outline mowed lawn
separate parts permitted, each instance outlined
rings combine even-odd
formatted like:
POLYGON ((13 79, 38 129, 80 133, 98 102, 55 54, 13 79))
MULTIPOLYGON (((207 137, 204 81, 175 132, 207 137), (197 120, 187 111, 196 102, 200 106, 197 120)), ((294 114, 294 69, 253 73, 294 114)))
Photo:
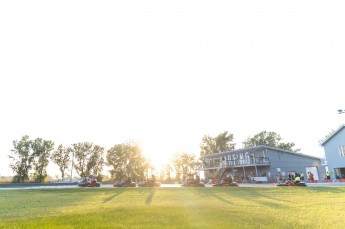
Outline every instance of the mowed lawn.
POLYGON ((298 188, 292 187, 262 188, 223 188, 115 188, 111 189, 99 188, 57 189, 29 190, 0 190, 0 228, 345 228, 345 187, 298 188))

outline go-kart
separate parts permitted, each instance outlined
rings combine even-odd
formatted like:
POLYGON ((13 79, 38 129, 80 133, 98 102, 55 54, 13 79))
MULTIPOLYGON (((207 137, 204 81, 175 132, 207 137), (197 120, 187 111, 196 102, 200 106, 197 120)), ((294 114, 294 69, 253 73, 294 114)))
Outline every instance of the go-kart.
POLYGON ((113 185, 113 187, 136 187, 136 183, 134 182, 125 181, 121 181, 119 182, 115 182, 113 185))
POLYGON ((188 180, 186 181, 181 184, 181 187, 205 187, 205 185, 199 181, 192 180, 188 180))
POLYGON ((297 183, 294 181, 286 181, 284 182, 278 182, 276 185, 276 187, 281 187, 288 186, 293 187, 291 186, 301 187, 305 187, 307 186, 305 182, 297 182, 297 183))
POLYGON ((212 185, 214 187, 239 187, 239 185, 237 183, 233 182, 219 181, 212 185))
POLYGON ((239 186, 235 181, 234 183, 232 178, 228 176, 224 178, 223 179, 221 175, 221 178, 211 185, 214 187, 237 187, 239 186))
POLYGON ((101 186, 100 182, 95 181, 91 181, 84 179, 86 180, 84 180, 77 185, 80 187, 99 187, 101 186))
POLYGON ((142 182, 138 183, 138 186, 141 187, 160 187, 161 185, 161 183, 159 182, 147 181, 142 182))

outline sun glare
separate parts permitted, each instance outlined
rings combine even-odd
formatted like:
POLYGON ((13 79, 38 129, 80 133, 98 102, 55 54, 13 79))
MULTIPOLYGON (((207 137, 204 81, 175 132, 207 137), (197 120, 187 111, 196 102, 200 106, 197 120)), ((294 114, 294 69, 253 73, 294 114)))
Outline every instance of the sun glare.
POLYGON ((170 162, 171 162, 173 155, 173 153, 164 153, 168 151, 163 147, 163 148, 157 146, 153 147, 149 147, 145 148, 143 153, 149 160, 157 171, 161 170, 162 169, 170 162))

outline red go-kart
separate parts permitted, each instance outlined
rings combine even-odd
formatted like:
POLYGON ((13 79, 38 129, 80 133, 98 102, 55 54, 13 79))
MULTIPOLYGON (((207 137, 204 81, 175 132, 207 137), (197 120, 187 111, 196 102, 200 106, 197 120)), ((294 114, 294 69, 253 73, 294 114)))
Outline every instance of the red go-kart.
POLYGON ((86 180, 83 181, 78 184, 79 187, 98 187, 102 186, 99 184, 101 183, 94 180, 92 181, 86 180))

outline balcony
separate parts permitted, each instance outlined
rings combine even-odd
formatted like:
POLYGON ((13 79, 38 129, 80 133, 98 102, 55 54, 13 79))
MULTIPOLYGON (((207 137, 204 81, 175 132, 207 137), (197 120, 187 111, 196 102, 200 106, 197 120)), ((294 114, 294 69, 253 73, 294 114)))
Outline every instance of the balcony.
POLYGON ((268 166, 270 165, 270 161, 268 157, 257 157, 253 158, 240 159, 232 160, 221 160, 223 161, 218 160, 214 161, 210 161, 210 162, 205 164, 204 169, 224 168, 228 168, 245 167, 249 167, 254 166, 252 167, 258 166, 256 167, 263 166, 268 166))

